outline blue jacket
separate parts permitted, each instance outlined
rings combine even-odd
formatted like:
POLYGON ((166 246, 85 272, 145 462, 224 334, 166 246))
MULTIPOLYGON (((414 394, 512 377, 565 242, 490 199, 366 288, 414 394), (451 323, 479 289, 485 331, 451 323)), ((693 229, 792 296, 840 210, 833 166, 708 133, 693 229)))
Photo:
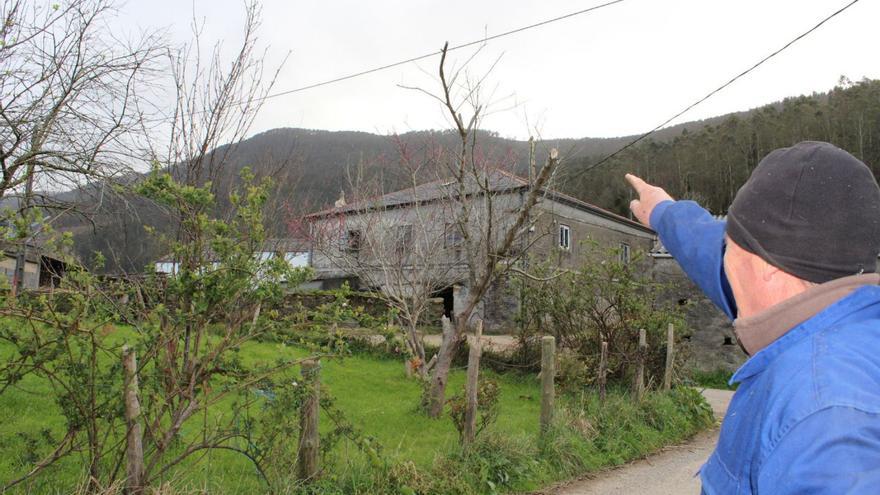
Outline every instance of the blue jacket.
MULTIPOLYGON (((862 286, 794 328, 750 358, 734 375, 731 382, 740 384, 731 402, 723 422, 717 447, 700 472, 704 494, 880 494, 880 286, 862 286)), ((666 201, 656 206, 650 219, 662 242, 692 280, 732 319, 737 310, 723 270, 725 222, 716 220, 693 201, 666 201)))

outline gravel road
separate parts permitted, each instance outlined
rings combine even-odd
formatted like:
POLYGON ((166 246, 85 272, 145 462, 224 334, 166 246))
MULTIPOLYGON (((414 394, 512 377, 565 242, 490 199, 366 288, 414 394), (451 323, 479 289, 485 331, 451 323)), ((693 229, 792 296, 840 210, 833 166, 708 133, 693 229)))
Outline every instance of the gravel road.
MULTIPOLYGON (((699 434, 686 444, 670 447, 650 457, 607 471, 595 474, 589 479, 578 480, 556 488, 538 493, 557 495, 609 495, 613 494, 666 495, 695 495, 700 493, 700 483, 695 474, 714 449, 718 436, 718 428, 699 434)), ((707 389, 702 391, 719 419, 723 416, 733 392, 721 390, 707 389)))
MULTIPOLYGON (((504 352, 514 348, 517 342, 515 337, 511 335, 484 335, 480 338, 483 344, 483 348, 492 348, 497 352, 504 352)), ((426 344, 439 347, 442 337, 443 336, 436 334, 423 335, 423 339, 426 344)), ((468 335, 469 340, 473 338, 471 335, 468 335)))

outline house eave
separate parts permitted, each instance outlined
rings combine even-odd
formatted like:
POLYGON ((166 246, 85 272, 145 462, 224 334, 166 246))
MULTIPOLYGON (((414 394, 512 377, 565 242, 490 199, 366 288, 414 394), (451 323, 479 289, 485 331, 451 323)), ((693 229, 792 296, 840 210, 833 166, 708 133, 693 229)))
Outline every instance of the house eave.
POLYGON ((582 210, 627 226, 648 234, 656 236, 656 232, 652 229, 632 220, 599 207, 564 194, 551 190, 544 191, 545 196, 557 202, 582 210))

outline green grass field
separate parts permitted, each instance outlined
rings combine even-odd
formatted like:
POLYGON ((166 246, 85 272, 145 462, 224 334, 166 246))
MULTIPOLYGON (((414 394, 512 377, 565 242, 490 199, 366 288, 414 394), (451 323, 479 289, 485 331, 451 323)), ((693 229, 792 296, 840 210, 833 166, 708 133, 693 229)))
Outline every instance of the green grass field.
MULTIPOLYGON (((498 381, 500 388, 500 415, 487 438, 502 442, 490 445, 477 463, 489 458, 478 473, 447 473, 463 461, 455 428, 447 415, 435 421, 416 411, 422 389, 416 380, 406 378, 401 361, 365 356, 354 356, 323 360, 321 373, 322 389, 336 398, 336 404, 352 424, 378 440, 390 465, 404 465, 429 481, 422 480, 423 490, 471 493, 529 489, 588 470, 623 462, 685 438, 707 425, 704 415, 672 394, 653 394, 641 404, 634 403, 625 394, 614 392, 603 407, 592 393, 580 393, 560 398, 568 413, 560 414, 565 433, 554 437, 559 445, 540 446, 538 438, 539 397, 538 382, 534 376, 485 373, 498 381), (434 483, 447 475, 458 478, 448 485, 434 483)), ((0 397, 0 482, 4 483, 27 470, 37 460, 28 446, 47 430, 57 438, 63 431, 63 419, 47 385, 30 376, 0 397)), ((228 452, 213 452, 180 466, 167 481, 184 491, 220 493, 260 493, 266 490, 252 465, 244 458, 228 452)), ((365 458, 351 442, 340 442, 335 466, 327 467, 324 486, 341 493, 368 493, 380 490, 365 458)), ((83 459, 73 455, 46 470, 30 484, 20 486, 20 493, 68 493, 83 481, 83 459)), ((306 357, 305 349, 274 343, 250 343, 239 351, 244 363, 272 362, 279 357, 306 357)), ((455 370, 450 377, 449 395, 460 391, 464 378, 464 370, 455 370)), ((210 415, 228 413, 221 404, 210 411, 210 415)), ((195 424, 183 431, 184 435, 196 434, 195 424)))

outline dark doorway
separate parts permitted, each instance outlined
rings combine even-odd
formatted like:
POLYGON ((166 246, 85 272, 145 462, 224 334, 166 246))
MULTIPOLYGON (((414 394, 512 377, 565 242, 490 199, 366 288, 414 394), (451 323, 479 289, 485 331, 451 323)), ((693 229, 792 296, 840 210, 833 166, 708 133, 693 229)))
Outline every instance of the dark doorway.
POLYGON ((454 293, 452 287, 449 287, 434 293, 433 297, 442 298, 443 300, 443 314, 448 318, 452 319, 454 311, 454 293))
POLYGON ((39 287, 48 288, 56 288, 60 286, 61 279, 65 274, 67 266, 63 261, 44 256, 40 256, 40 260, 39 287))

